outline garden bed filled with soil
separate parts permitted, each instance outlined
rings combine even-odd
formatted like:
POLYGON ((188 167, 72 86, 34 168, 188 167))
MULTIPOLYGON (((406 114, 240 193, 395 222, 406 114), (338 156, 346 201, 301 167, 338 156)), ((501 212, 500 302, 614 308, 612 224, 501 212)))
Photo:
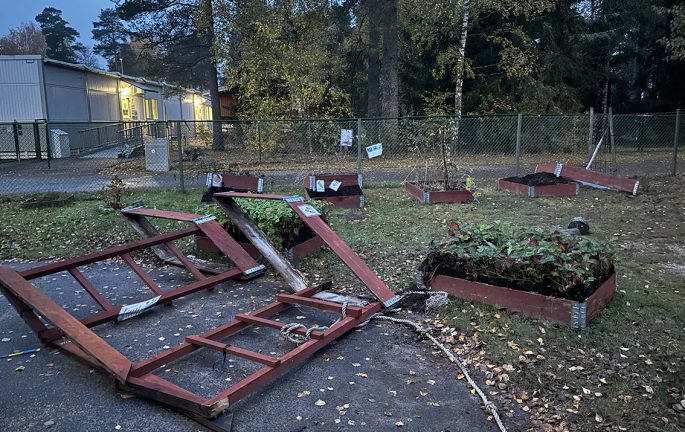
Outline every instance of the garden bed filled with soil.
POLYGON ((405 190, 422 203, 440 203, 467 202, 473 199, 472 192, 464 188, 444 189, 444 182, 405 182, 405 190))
POLYGON ((606 245, 588 238, 528 229, 518 229, 506 224, 499 224, 461 227, 454 222, 450 227, 447 237, 434 247, 419 267, 419 281, 435 290, 443 290, 460 298, 479 301, 568 324, 574 327, 584 327, 589 319, 597 315, 612 298, 615 288, 615 278, 613 262, 613 251, 606 245))
POLYGON ((205 203, 209 203, 213 202, 212 197, 215 193, 235 191, 236 192, 245 192, 262 193, 264 188, 264 178, 247 173, 239 173, 225 172, 223 173, 208 173, 206 183, 208 189, 202 196, 201 202, 205 203))
POLYGON ((545 197, 578 195, 579 191, 579 184, 570 179, 556 176, 552 173, 541 172, 527 175, 522 177, 511 177, 500 179, 498 185, 498 190, 506 190, 530 197, 545 197))
POLYGON ((305 192, 305 196, 310 199, 327 201, 335 208, 359 208, 364 206, 364 197, 362 187, 362 179, 361 175, 353 174, 345 175, 314 175, 306 176, 304 180, 305 192))

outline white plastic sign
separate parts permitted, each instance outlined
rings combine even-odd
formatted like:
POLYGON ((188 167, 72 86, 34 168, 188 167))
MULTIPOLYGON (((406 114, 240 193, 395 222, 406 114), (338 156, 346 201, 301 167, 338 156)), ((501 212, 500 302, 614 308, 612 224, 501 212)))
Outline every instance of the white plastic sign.
POLYGON ((337 192, 342 183, 341 182, 337 180, 332 180, 329 186, 330 189, 337 192))
POLYGON ((316 192, 324 192, 325 190, 325 181, 323 180, 316 180, 316 192))
POLYGON ((382 155, 383 150, 382 143, 377 143, 365 148, 369 159, 377 157, 382 155))
POLYGON ((353 130, 349 129, 341 129, 340 142, 341 147, 351 147, 353 143, 353 130))
POLYGON ((210 187, 221 187, 222 185, 222 175, 218 173, 208 173, 207 176, 206 182, 206 186, 210 187))
POLYGON ((320 213, 312 206, 308 204, 303 204, 305 205, 299 205, 298 207, 306 217, 319 216, 320 216, 320 213))
POLYGON ((161 297, 162 296, 158 296, 147 300, 133 304, 131 304, 122 306, 118 315, 117 320, 122 321, 133 317, 141 314, 156 304, 161 297))

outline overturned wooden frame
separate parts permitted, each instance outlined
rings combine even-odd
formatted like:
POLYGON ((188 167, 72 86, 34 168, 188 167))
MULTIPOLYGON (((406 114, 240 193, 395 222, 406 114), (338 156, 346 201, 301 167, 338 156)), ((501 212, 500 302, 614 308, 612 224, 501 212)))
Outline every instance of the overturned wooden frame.
MULTIPOLYGON (((237 193, 220 193, 214 198, 236 225, 282 276, 296 293, 276 295, 276 301, 248 314, 236 314, 234 320, 201 334, 186 337, 184 342, 147 359, 133 363, 89 328, 105 322, 132 317, 158 304, 162 304, 237 277, 249 277, 263 269, 210 217, 188 220, 194 226, 162 234, 158 234, 99 252, 69 259, 18 272, 6 266, 0 267, 0 289, 20 315, 45 343, 66 351, 111 374, 120 386, 171 406, 215 431, 229 431, 231 415, 225 411, 233 404, 304 361, 314 353, 354 328, 385 307, 393 306, 399 299, 357 255, 304 202, 303 198, 237 193), (234 201, 233 197, 283 199, 303 220, 343 261, 370 290, 379 301, 369 303, 351 301, 335 294, 321 292, 326 285, 313 286, 277 251, 253 221, 249 219, 234 201), (194 352, 199 349, 210 349, 263 364, 262 368, 210 398, 202 397, 154 374, 155 369, 194 352), (288 309, 292 304, 338 313, 346 309, 346 317, 327 328, 312 331, 305 342, 279 357, 265 355, 225 343, 220 341, 253 325, 281 329, 284 324, 269 318, 288 309), (76 268, 113 257, 121 257, 157 296, 137 304, 139 309, 112 305, 76 268), (74 277, 101 307, 103 311, 79 320, 57 304, 28 280, 67 270, 74 277), (130 252, 153 247, 167 248, 198 280, 170 291, 163 291, 130 256, 130 252), (207 277, 172 244, 176 240, 200 232, 204 233, 239 267, 207 277)), ((155 210, 127 209, 127 218, 178 216, 155 210)), ((299 328, 295 332, 306 336, 306 330, 299 328)))

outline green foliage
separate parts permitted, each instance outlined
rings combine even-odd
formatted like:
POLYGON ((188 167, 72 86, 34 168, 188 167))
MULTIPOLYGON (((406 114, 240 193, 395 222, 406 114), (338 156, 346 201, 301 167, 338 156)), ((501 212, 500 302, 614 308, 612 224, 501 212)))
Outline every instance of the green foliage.
POLYGON ((433 273, 454 274, 472 280, 489 282, 518 289, 531 290, 560 297, 582 300, 587 289, 604 280, 613 270, 613 249, 606 244, 584 237, 577 237, 564 233, 551 233, 536 229, 522 229, 498 221, 490 224, 460 226, 451 222, 447 237, 436 246, 421 266, 429 278, 433 273))
MULTIPOLYGON (((292 244, 298 237, 305 226, 303 222, 291 208, 285 202, 278 200, 246 199, 236 199, 235 201, 242 209, 259 227, 267 236, 276 247, 286 247, 292 244)), ((212 204, 204 208, 196 210, 200 213, 213 215, 222 226, 228 231, 234 230, 230 220, 224 212, 216 205, 212 204)), ((312 201, 307 202, 320 212, 323 219, 327 220, 328 203, 324 201, 312 201)))
POLYGON ((53 59, 69 62, 77 62, 78 58, 77 53, 85 49, 85 46, 78 42, 79 32, 70 26, 69 23, 62 18, 62 11, 53 7, 45 7, 42 12, 34 18, 39 24, 41 31, 45 37, 45 41, 47 45, 46 55, 53 59))

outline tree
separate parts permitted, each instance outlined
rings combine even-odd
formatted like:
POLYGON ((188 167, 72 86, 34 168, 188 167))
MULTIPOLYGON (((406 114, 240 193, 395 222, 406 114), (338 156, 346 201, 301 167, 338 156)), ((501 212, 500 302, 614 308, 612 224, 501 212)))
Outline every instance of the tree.
POLYGON ((398 92, 398 15, 397 0, 384 0, 383 17, 383 57, 381 66, 382 82, 382 117, 395 118, 399 116, 398 92))
POLYGON ((381 0, 367 0, 368 34, 367 79, 367 117, 373 118, 381 116, 381 65, 380 52, 381 42, 380 37, 381 15, 383 11, 379 3, 381 0))
POLYGON ((45 55, 47 48, 45 37, 37 26, 33 23, 22 23, 16 28, 9 30, 8 34, 0 38, 0 53, 7 55, 25 55, 32 54, 45 55))
POLYGON ((78 44, 77 39, 79 36, 79 32, 69 26, 68 22, 63 19, 61 10, 51 7, 46 7, 35 19, 39 24, 47 45, 46 53, 48 57, 67 62, 75 62, 78 60, 76 52, 84 46, 78 44))
POLYGON ((129 37, 127 29, 115 10, 111 8, 101 10, 98 21, 93 22, 92 36, 96 43, 93 47, 93 51, 106 59, 110 70, 117 70, 119 60, 122 56, 124 49, 129 45, 129 37))
MULTIPOLYGON (((215 46, 215 23, 214 18, 215 10, 213 0, 190 0, 183 2, 172 0, 123 0, 118 3, 116 11, 120 18, 127 22, 130 31, 137 34, 139 40, 147 43, 147 48, 159 53, 156 69, 158 75, 178 84, 189 86, 201 86, 209 89, 212 107, 213 119, 220 120, 220 106, 218 86, 217 60, 214 54, 215 46)), ((221 123, 213 122, 213 148, 224 149, 221 123)))
POLYGON ((668 8, 662 8, 660 12, 671 16, 670 25, 670 34, 660 39, 660 43, 664 44, 669 54, 666 60, 670 61, 685 60, 685 5, 681 4, 668 8))

